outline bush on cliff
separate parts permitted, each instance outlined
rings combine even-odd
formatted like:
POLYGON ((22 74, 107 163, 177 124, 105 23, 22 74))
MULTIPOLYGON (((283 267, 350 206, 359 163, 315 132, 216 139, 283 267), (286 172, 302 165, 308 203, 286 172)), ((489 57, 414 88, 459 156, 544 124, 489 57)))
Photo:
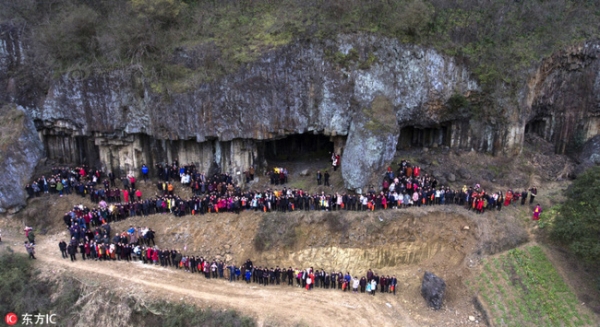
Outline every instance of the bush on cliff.
POLYGON ((589 169, 578 177, 566 191, 567 200, 556 210, 557 214, 554 219, 551 232, 551 236, 567 245, 575 254, 589 262, 600 263, 600 202, 597 195, 600 194, 600 167, 597 166, 589 169))

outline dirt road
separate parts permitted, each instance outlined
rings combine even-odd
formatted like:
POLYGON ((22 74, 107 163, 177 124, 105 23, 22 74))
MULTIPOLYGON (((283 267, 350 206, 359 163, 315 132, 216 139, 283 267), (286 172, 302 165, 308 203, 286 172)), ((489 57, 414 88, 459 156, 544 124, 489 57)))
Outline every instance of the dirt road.
MULTIPOLYGON (((49 274, 65 273, 74 275, 84 282, 97 282, 113 290, 126 292, 133 295, 193 303, 201 307, 210 306, 214 308, 230 308, 255 318, 259 326, 275 324, 280 325, 347 326, 420 326, 409 315, 408 311, 400 305, 399 297, 380 293, 374 296, 337 291, 316 289, 310 292, 297 287, 281 286, 261 286, 239 282, 230 283, 224 280, 208 280, 199 274, 192 274, 170 268, 163 268, 159 266, 145 265, 139 262, 102 262, 80 259, 75 262, 61 258, 55 237, 39 237, 36 247, 37 257, 37 266, 49 274)), ((13 244, 17 251, 24 252, 23 245, 12 239, 5 239, 6 243, 13 244)))

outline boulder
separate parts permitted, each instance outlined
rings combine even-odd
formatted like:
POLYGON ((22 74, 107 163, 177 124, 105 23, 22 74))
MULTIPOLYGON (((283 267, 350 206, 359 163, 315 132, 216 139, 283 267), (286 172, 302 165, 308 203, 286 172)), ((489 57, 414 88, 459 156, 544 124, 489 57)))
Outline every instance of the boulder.
POLYGON ((447 176, 447 180, 450 182, 454 182, 456 181, 456 177, 455 174, 451 173, 448 173, 447 176))
MULTIPOLYGON (((370 108, 365 108, 358 111, 353 118, 343 157, 341 161, 342 165, 341 169, 345 187, 352 190, 364 187, 371 183, 372 172, 382 172, 393 160, 400 131, 393 106, 390 100, 383 96, 376 96, 372 102, 370 108)), ((378 180, 375 184, 379 184, 378 180)))
POLYGON ((0 165, 3 169, 0 173, 0 212, 15 212, 26 205, 27 194, 24 188, 31 178, 38 162, 42 157, 44 153, 43 145, 38 135, 31 117, 26 114, 23 108, 12 105, 6 105, 0 109, 0 165))
POLYGON ((463 168, 459 168, 457 172, 460 177, 464 180, 469 180, 471 178, 471 174, 470 173, 467 169, 463 168))
POLYGON ((308 176, 309 174, 309 170, 307 169, 305 169, 300 172, 300 176, 308 176))
POLYGON ((429 306, 436 310, 440 310, 442 306, 445 293, 446 285, 445 281, 434 274, 426 271, 423 278, 421 290, 421 294, 424 298, 429 306))

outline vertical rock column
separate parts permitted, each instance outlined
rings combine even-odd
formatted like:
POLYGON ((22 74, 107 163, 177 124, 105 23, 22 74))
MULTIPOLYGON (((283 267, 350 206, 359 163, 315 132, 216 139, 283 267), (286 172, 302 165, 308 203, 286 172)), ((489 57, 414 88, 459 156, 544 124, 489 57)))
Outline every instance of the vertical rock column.
POLYGON ((390 163, 394 156, 399 137, 400 130, 392 103, 386 97, 378 95, 373 100, 370 108, 363 108, 354 115, 342 159, 342 174, 346 188, 353 190, 362 188, 371 183, 377 182, 376 177, 383 173, 386 166, 390 163))

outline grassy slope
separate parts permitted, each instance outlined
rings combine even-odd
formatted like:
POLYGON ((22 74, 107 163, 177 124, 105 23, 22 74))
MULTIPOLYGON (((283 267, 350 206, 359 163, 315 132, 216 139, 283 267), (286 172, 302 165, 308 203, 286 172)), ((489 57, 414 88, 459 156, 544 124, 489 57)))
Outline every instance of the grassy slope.
POLYGON ((598 35, 595 23, 599 15, 597 0, 579 1, 572 0, 496 1, 462 0, 453 1, 439 0, 343 1, 337 0, 283 1, 261 0, 226 1, 198 0, 146 0, 81 2, 76 0, 38 1, 34 0, 22 1, 0 0, 1 21, 24 22, 31 26, 33 51, 39 65, 58 73, 74 71, 88 73, 140 64, 145 75, 154 79, 154 91, 183 91, 233 71, 243 64, 254 60, 264 52, 289 43, 298 38, 331 38, 340 33, 368 32, 436 48, 444 53, 462 58, 473 70, 484 86, 495 87, 499 81, 514 86, 523 80, 521 74, 545 56, 563 47, 598 35), (178 50, 186 49, 187 56, 178 56, 178 50))
POLYGON ((575 295, 562 278, 539 246, 531 246, 514 249, 495 257, 491 257, 483 261, 483 270, 470 286, 473 291, 479 294, 480 300, 483 301, 488 311, 490 322, 497 326, 587 326, 592 325, 592 318, 580 305, 575 295))

